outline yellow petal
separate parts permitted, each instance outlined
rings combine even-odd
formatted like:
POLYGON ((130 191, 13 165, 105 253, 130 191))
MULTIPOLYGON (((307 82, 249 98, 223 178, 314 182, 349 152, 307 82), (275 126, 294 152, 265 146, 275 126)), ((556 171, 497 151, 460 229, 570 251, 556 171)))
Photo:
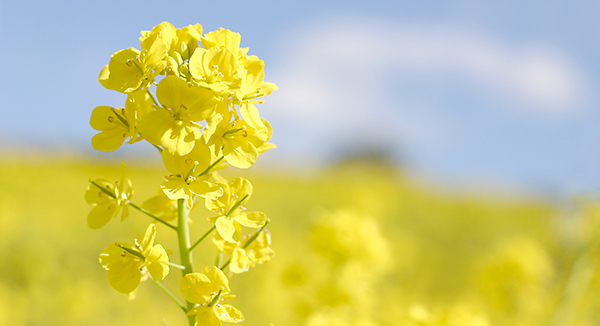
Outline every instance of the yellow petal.
POLYGON ((230 323, 238 323, 244 321, 244 317, 240 311, 236 308, 231 305, 226 304, 213 307, 218 318, 222 321, 230 323))
POLYGON ((246 169, 252 166, 256 162, 258 155, 258 151, 252 143, 248 142, 243 142, 240 144, 233 144, 228 142, 225 146, 223 153, 227 162, 233 166, 242 169, 246 169))
POLYGON ((166 196, 171 200, 184 199, 188 199, 189 197, 188 191, 188 187, 186 183, 180 179, 170 178, 161 184, 160 186, 166 196))
POLYGON ((204 303, 211 299, 211 294, 213 291, 213 286, 211 285, 211 281, 206 274, 196 272, 187 274, 182 278, 180 285, 180 290, 185 299, 190 302, 199 304, 204 303))
POLYGON ((252 228, 259 228, 264 225, 267 219, 267 215, 261 212, 252 212, 248 213, 244 212, 234 217, 236 218, 234 219, 239 222, 241 225, 252 228))
POLYGON ((247 272, 253 264, 250 260, 244 249, 238 247, 232 252, 231 263, 229 267, 232 272, 237 274, 247 272))
POLYGON ((91 142, 92 147, 97 150, 105 152, 109 152, 114 151, 121 147, 127 137, 127 133, 124 132, 124 130, 117 130, 104 131, 97 134, 92 137, 91 142))
POLYGON ((139 88, 142 81, 143 74, 139 70, 136 65, 131 63, 139 55, 139 51, 133 48, 129 48, 115 52, 111 57, 109 64, 103 68, 99 76, 99 81, 105 88, 118 91, 124 93, 128 93, 134 91, 139 88))
POLYGON ((134 260, 129 260, 122 264, 118 264, 112 265, 108 272, 108 278, 111 285, 118 291, 122 293, 129 293, 135 290, 138 286, 141 280, 142 274, 139 268, 139 262, 134 260))
POLYGON ((155 280, 163 280, 169 273, 170 269, 168 256, 163 246, 159 244, 152 248, 151 254, 146 257, 148 271, 155 280))
POLYGON ((224 240, 230 242, 236 242, 240 240, 240 236, 241 230, 239 226, 239 223, 231 219, 225 217, 221 217, 216 220, 215 226, 217 230, 224 240), (238 231, 239 228, 239 233, 238 231))
POLYGON ((113 202, 108 202, 108 203, 96 205, 90 212, 87 217, 88 228, 89 227, 93 229, 99 229, 107 224, 118 212, 118 205, 113 202))
POLYGON ((188 312, 188 315, 196 315, 196 326, 221 326, 222 324, 220 320, 217 316, 213 308, 211 307, 199 306, 188 312))
POLYGON ((211 267, 207 269, 205 267, 205 273, 211 281, 213 287, 213 291, 223 289, 223 293, 229 293, 230 291, 228 278, 224 274, 221 269, 220 269, 215 266, 211 266, 211 267))
POLYGON ((189 184, 189 188, 192 192, 201 197, 206 198, 214 199, 219 197, 223 195, 223 189, 216 184, 198 179, 189 184))
POLYGON ((156 227, 154 223, 151 223, 147 228, 142 243, 142 247, 146 249, 152 247, 154 243, 156 236, 156 227))

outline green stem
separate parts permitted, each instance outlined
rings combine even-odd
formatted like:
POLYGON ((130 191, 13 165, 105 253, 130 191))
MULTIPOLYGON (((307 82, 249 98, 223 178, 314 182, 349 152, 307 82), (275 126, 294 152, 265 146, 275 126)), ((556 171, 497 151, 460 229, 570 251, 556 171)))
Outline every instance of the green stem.
POLYGON ((147 89, 147 92, 154 103, 155 105, 160 106, 160 104, 159 104, 150 90, 151 89, 147 89))
POLYGON ((213 226, 212 228, 207 231, 204 235, 191 246, 189 250, 191 251, 202 241, 213 231, 216 229, 216 226, 213 226))
POLYGON ((157 217, 143 208, 136 205, 130 202, 128 202, 129 205, 137 210, 166 226, 174 230, 178 229, 177 228, 171 224, 157 217))
POLYGON ((212 164, 208 167, 201 173, 198 175, 201 176, 206 175, 211 169, 224 159, 224 156, 223 156, 218 159, 212 164))
POLYGON ((153 279, 151 275, 148 274, 149 278, 175 302, 183 311, 187 313, 187 309, 186 308, 180 300, 167 288, 160 282, 153 279))
MULTIPOLYGON (((189 209, 184 199, 178 199, 177 206, 178 204, 178 221, 176 230, 177 232, 178 241, 180 256, 180 262, 183 267, 182 274, 184 276, 189 273, 193 273, 193 260, 192 253, 190 249, 190 240, 188 219, 189 213, 189 209)), ((195 315, 187 316, 188 320, 189 326, 194 326, 195 322, 195 315)), ((195 307, 194 303, 186 301, 187 311, 189 311, 195 307)))
MULTIPOLYGON (((257 239, 257 238, 261 231, 262 232, 267 225, 268 223, 268 221, 266 221, 264 225, 256 232, 252 235, 252 237, 246 242, 242 248, 245 249, 253 242, 257 239)), ((228 266, 231 262, 231 258, 229 258, 227 262, 222 266, 219 268, 222 270, 228 266)))
POLYGON ((182 270, 185 270, 185 267, 181 265, 170 262, 169 261, 169 266, 182 270))

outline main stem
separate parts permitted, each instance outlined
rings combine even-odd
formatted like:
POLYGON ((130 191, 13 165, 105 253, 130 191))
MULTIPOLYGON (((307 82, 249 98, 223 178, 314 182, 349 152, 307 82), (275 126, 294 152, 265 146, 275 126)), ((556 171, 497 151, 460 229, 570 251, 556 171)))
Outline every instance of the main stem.
MULTIPOLYGON (((188 219, 189 213, 189 209, 184 199, 178 199, 178 212, 177 233, 180 256, 180 263, 184 268, 182 272, 184 276, 189 273, 193 273, 193 261, 192 252, 190 249, 190 240, 188 219)), ((195 322, 195 315, 187 316, 188 320, 189 326, 194 326, 195 322)), ((188 302, 186 300, 186 305, 188 311, 194 308, 194 303, 188 302)))

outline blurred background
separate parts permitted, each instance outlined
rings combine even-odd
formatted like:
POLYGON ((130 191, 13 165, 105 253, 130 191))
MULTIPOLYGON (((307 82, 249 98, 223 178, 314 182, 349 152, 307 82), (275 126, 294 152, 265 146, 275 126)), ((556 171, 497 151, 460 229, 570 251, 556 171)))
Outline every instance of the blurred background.
MULTIPOLYGON (((178 28, 199 22, 206 32, 222 27, 242 34, 242 45, 265 62, 265 80, 280 86, 258 109, 274 128, 273 142, 279 147, 264 154, 250 171, 232 171, 230 176, 243 175, 255 184, 251 208, 264 211, 270 218, 275 256, 272 261, 234 279, 238 304, 250 325, 486 325, 595 325, 600 324, 597 265, 597 193, 600 182, 600 61, 600 4, 592 1, 304 1, 300 2, 254 1, 188 2, 180 1, 0 1, 0 95, 0 265, 0 323, 16 325, 160 325, 163 316, 171 326, 185 323, 176 308, 152 284, 144 284, 134 302, 110 288, 96 256, 113 241, 126 241, 145 230, 147 221, 140 213, 121 224, 115 221, 101 231, 88 230, 84 220, 90 208, 82 199, 89 178, 119 179, 120 161, 126 161, 140 203, 155 193, 165 171, 150 144, 126 145, 111 154, 92 150, 89 139, 96 133, 89 125, 90 111, 98 105, 123 106, 124 95, 102 88, 96 77, 115 51, 139 45, 139 33, 167 20, 178 28), (156 300, 164 303, 165 311, 155 308, 156 300)), ((197 259, 210 264, 215 254, 209 242, 197 259)), ((200 235, 208 227, 198 212, 196 232, 200 235)), ((159 228, 159 238, 169 239, 168 230, 159 228)))

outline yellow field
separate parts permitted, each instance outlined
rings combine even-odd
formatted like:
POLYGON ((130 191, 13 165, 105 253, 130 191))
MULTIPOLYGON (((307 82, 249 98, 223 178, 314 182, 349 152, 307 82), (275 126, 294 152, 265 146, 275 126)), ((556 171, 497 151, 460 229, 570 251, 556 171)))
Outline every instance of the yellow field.
MULTIPOLYGON (((238 295, 233 302, 246 316, 245 325, 453 325, 598 325, 600 321, 600 285, 597 278, 598 232, 583 232, 598 221, 593 208, 567 212, 560 211, 549 202, 531 199, 511 200, 479 195, 453 195, 427 187, 386 168, 346 167, 316 174, 299 176, 287 170, 260 170, 259 164, 248 171, 234 171, 252 181, 254 192, 248 209, 261 210, 269 216, 275 256, 271 261, 232 278, 232 292, 238 295)), ((83 198, 90 178, 119 179, 120 162, 94 162, 74 157, 32 157, 2 160, 0 168, 0 325, 161 325, 162 318, 171 326, 186 324, 182 312, 151 282, 143 282, 134 301, 112 289, 97 257, 106 246, 117 241, 130 242, 133 237, 144 232, 151 219, 135 211, 124 223, 114 220, 101 230, 90 230, 85 223, 90 207, 83 198)), ((139 204, 156 193, 165 171, 163 167, 134 162, 125 162, 135 189, 134 202, 139 204)), ((216 250, 210 241, 206 241, 194 251, 195 269, 215 261, 216 250)), ((212 226, 206 219, 208 211, 196 210, 191 213, 193 240, 212 226)), ((176 243, 173 232, 159 224, 157 240, 166 245, 176 243)), ((172 288, 178 288, 180 274, 175 268, 163 283, 172 288)), ((177 252, 170 256, 177 263, 177 252)))

